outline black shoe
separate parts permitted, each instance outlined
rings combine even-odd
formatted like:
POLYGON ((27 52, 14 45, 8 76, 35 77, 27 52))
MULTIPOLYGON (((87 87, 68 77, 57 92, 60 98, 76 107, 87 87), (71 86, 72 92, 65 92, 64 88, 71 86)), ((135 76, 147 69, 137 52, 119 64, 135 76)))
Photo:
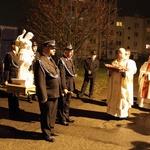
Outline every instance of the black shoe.
POLYGON ((57 124, 61 123, 60 122, 59 119, 56 119, 55 122, 57 124))
POLYGON ((74 120, 73 120, 69 118, 70 119, 66 119, 66 122, 73 123, 76 121, 74 120))
POLYGON ((28 102, 31 103, 32 103, 32 98, 29 94, 28 96, 28 102))
POLYGON ((78 98, 82 98, 83 96, 83 94, 79 94, 78 97, 78 98))
POLYGON ((56 140, 52 137, 50 136, 43 139, 47 140, 46 141, 50 142, 54 142, 56 140))
POLYGON ((34 99, 36 101, 38 101, 38 98, 35 94, 34 99))
POLYGON ((55 132, 50 134, 52 135, 50 136, 59 136, 59 133, 55 132))
POLYGON ((65 126, 69 126, 69 123, 65 121, 61 121, 60 124, 65 126))
POLYGON ((28 101, 29 103, 33 103, 32 99, 29 99, 28 101))
POLYGON ((17 112, 21 113, 19 112, 24 112, 25 110, 19 108, 18 107, 17 112))

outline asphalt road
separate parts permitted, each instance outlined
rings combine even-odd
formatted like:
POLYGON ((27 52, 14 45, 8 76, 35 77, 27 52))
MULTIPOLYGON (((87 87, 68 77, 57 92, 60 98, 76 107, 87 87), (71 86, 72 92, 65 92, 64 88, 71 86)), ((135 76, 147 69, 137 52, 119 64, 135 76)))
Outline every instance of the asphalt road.
POLYGON ((20 108, 26 110, 19 115, 21 116, 10 117, 8 111, 7 102, 7 98, 0 98, 0 149, 3 150, 66 150, 146 150, 150 149, 150 110, 139 109, 136 104, 130 111, 130 116, 128 119, 118 120, 107 115, 106 112, 105 93, 104 96, 98 96, 92 100, 85 96, 81 99, 76 99, 74 94, 71 103, 71 118, 75 120, 75 123, 71 124, 68 126, 63 126, 59 124, 55 124, 55 130, 61 134, 55 138, 55 142, 51 143, 47 142, 42 139, 41 134, 39 119, 39 108, 37 100, 32 103, 28 103, 26 98, 20 99, 20 108))

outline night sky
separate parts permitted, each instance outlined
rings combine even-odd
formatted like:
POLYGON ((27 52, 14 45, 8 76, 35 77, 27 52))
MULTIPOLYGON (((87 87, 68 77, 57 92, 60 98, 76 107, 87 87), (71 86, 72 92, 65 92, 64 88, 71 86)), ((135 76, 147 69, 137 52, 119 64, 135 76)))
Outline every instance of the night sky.
POLYGON ((134 16, 136 14, 140 14, 140 16, 150 17, 150 0, 118 0, 118 5, 120 9, 119 12, 120 15, 122 16, 126 15, 127 16, 134 16))
MULTIPOLYGON (((18 26, 20 22, 20 18, 21 18, 25 17, 21 15, 23 14, 22 12, 24 4, 26 0, 0 0, 0 25, 18 26)), ((150 17, 150 0, 118 0, 118 7, 120 8, 119 11, 119 15, 125 16, 123 15, 132 16, 135 14, 140 14, 142 16, 150 17)))
POLYGON ((23 4, 24 0, 0 0, 0 25, 16 26, 18 26, 18 25, 20 22, 20 18, 22 14, 23 6, 23 4))

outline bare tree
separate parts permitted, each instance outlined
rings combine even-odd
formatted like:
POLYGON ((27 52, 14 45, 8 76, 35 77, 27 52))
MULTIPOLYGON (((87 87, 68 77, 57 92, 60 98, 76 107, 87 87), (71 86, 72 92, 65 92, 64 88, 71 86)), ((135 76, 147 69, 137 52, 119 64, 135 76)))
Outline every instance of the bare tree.
POLYGON ((26 28, 33 32, 35 35, 36 39, 39 43, 44 40, 55 39, 61 51, 67 43, 71 43, 73 46, 76 52, 82 51, 83 54, 89 45, 90 48, 91 39, 96 39, 97 42, 95 44, 97 49, 100 53, 99 54, 101 57, 102 50, 100 47, 102 41, 104 41, 106 36, 108 41, 108 37, 112 31, 112 27, 111 25, 114 20, 110 19, 110 15, 112 16, 116 16, 116 8, 112 8, 113 0, 54 0, 30 0, 30 7, 27 14, 27 24, 26 28))

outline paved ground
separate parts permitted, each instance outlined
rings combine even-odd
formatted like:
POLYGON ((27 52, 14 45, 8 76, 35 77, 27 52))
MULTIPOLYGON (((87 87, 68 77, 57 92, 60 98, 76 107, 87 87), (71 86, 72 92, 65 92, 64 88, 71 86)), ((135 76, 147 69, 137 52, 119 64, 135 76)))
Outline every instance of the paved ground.
MULTIPOLYGON (((53 143, 49 143, 41 139, 41 133, 39 121, 39 109, 37 100, 32 103, 28 103, 26 99, 20 99, 20 108, 25 110, 25 112, 21 113, 19 117, 10 117, 8 113, 7 104, 7 98, 0 98, 0 149, 3 150, 66 150, 150 150, 150 110, 143 110, 139 109, 136 105, 130 110, 130 115, 129 119, 121 120, 117 120, 113 118, 106 114, 106 105, 105 101, 106 97, 100 95, 92 100, 88 99, 85 95, 82 99, 76 99, 75 95, 71 102, 71 118, 75 119, 75 123, 71 124, 68 127, 56 124, 55 128, 60 134, 60 136, 56 137, 56 141, 53 143)), ((107 95, 104 92, 103 95, 107 95)))

